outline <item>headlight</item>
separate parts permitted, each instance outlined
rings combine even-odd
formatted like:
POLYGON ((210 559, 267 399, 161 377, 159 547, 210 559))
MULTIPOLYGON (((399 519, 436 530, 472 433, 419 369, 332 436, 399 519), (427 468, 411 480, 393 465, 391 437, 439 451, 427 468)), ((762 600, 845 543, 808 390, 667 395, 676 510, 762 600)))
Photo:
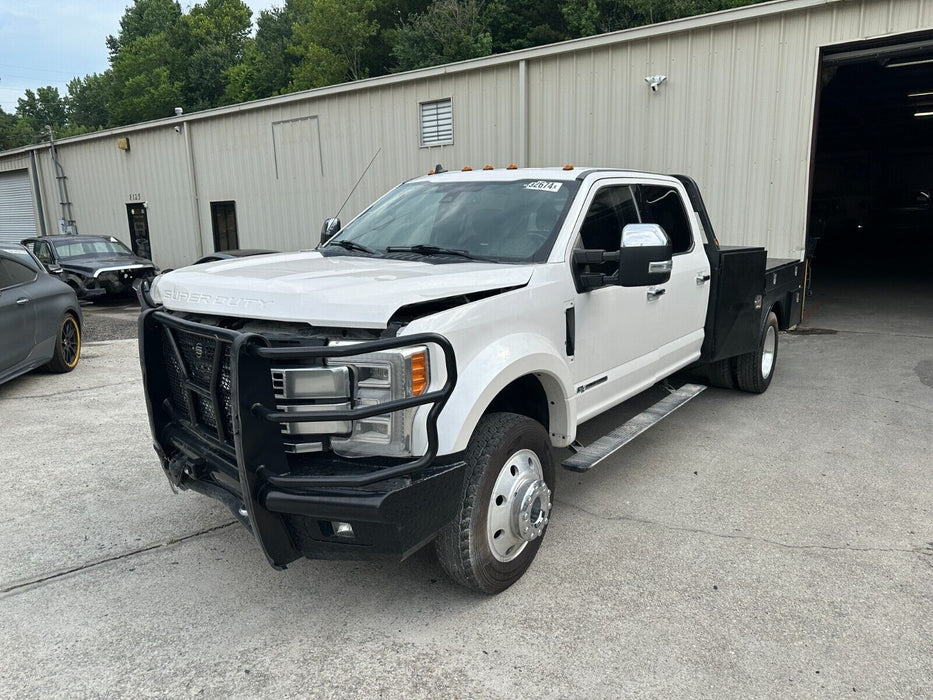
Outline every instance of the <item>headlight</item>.
MULTIPOLYGON (((277 399, 283 400, 278 409, 288 411, 323 411, 356 407, 369 407, 395 400, 419 396, 427 392, 430 381, 428 351, 423 345, 396 350, 356 355, 346 358, 325 360, 326 367, 272 369, 273 385, 277 399)), ((339 455, 347 457, 378 456, 411 457, 413 425, 417 408, 411 408, 351 421, 304 422, 283 424, 286 449, 291 452, 310 452, 322 449, 324 435, 329 436, 331 448, 339 455)))
MULTIPOLYGON (((419 396, 427 390, 430 381, 428 353, 424 346, 355 356, 344 360, 327 360, 328 366, 346 366, 353 375, 352 385, 354 389, 353 406, 366 407, 395 400, 419 396)), ((416 408, 411 408, 353 421, 350 435, 346 438, 332 437, 331 448, 338 454, 349 457, 372 455, 395 456, 410 456, 412 448, 412 429, 416 408)))

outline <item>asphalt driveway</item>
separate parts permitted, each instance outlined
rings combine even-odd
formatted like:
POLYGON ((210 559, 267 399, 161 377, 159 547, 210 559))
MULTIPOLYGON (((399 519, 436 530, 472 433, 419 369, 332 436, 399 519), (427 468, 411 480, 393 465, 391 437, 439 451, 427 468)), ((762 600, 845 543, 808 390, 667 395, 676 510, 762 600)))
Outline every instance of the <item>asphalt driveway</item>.
MULTIPOLYGON (((518 585, 491 599, 451 585, 427 548, 402 564, 300 561, 281 573, 270 569, 250 536, 219 504, 191 493, 172 494, 151 448, 129 310, 126 339, 89 341, 79 368, 69 375, 30 374, 0 387, 0 696, 7 697, 572 697, 929 697, 933 686, 933 330, 933 297, 928 284, 872 292, 860 284, 842 282, 813 298, 803 333, 781 336, 778 374, 762 397, 710 389, 587 475, 559 473, 553 519, 537 561, 518 585)), ((596 437, 625 419, 626 407, 584 426, 583 439, 596 437)))

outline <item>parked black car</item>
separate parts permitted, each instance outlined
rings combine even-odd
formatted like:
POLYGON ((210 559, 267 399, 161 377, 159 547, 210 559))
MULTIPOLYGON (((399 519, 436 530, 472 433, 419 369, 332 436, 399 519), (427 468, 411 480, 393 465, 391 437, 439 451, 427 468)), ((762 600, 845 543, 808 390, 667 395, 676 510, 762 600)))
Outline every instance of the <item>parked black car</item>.
POLYGON ((36 258, 20 245, 0 243, 0 353, 0 383, 42 366, 54 372, 68 372, 75 368, 80 358, 83 317, 74 290, 48 272, 36 258))
POLYGON ((58 275, 65 282, 74 289, 80 300, 99 296, 133 294, 133 281, 137 279, 152 279, 159 271, 151 260, 136 255, 115 237, 80 235, 56 235, 44 237, 26 239, 21 242, 46 266, 48 271, 58 275))

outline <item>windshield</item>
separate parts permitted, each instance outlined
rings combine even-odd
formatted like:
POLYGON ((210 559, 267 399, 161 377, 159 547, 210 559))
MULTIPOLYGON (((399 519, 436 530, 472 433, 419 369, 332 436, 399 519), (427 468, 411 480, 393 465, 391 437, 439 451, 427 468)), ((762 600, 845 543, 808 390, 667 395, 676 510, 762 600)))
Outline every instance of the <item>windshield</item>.
POLYGON ((388 193, 341 231, 331 242, 352 241, 384 255, 387 248, 416 246, 415 252, 426 252, 421 246, 462 251, 476 258, 505 262, 524 262, 545 260, 578 185, 575 181, 520 180, 516 181, 420 182, 405 184, 388 193))
POLYGON ((107 239, 90 239, 65 242, 53 242, 59 258, 65 259, 90 255, 98 256, 103 255, 134 255, 124 244, 116 240, 112 241, 107 239))

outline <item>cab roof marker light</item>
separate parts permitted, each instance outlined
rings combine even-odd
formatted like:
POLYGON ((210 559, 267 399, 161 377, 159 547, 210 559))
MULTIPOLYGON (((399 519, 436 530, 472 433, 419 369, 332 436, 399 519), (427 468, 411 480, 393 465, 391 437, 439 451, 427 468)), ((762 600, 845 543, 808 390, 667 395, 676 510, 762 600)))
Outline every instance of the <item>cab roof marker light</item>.
POLYGON ((462 169, 463 172, 468 172, 473 170, 473 168, 472 167, 467 165, 468 166, 464 166, 462 169))
POLYGON ((506 169, 509 170, 517 170, 518 168, 518 166, 514 163, 510 163, 507 167, 506 169))
POLYGON ((571 164, 565 164, 562 169, 565 171, 570 171, 574 170, 574 166, 571 164))
POLYGON ((486 164, 483 168, 484 171, 493 170, 494 170, 494 166, 490 164, 486 164))

